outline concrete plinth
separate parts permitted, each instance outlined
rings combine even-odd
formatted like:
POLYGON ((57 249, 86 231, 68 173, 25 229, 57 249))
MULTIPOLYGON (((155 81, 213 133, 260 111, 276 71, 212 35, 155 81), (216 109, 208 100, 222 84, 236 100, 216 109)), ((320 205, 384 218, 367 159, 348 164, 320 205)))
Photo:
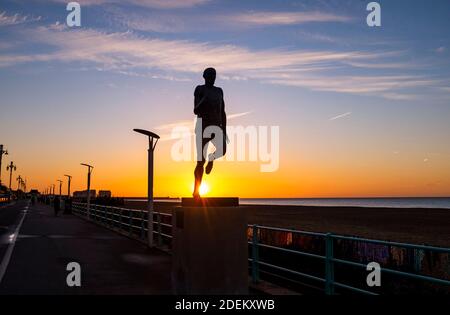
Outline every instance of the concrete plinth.
POLYGON ((215 294, 219 295, 234 294, 248 294, 248 255, 246 230, 247 226, 245 212, 237 206, 219 206, 223 204, 230 204, 230 200, 222 199, 222 203, 216 198, 213 207, 204 205, 209 204, 207 198, 203 198, 203 203, 197 204, 200 206, 178 207, 173 210, 173 244, 173 254, 172 281, 175 294, 215 294))

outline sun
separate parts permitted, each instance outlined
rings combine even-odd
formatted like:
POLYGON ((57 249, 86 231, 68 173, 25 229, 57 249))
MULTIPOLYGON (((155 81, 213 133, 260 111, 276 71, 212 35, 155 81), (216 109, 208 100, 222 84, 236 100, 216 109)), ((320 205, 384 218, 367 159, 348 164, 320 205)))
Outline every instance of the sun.
MULTIPOLYGON (((200 196, 204 196, 208 194, 210 191, 210 187, 207 182, 202 182, 202 183, 199 188, 199 192, 200 196)), ((194 183, 192 183, 191 188, 192 191, 194 188, 194 183)))
POLYGON ((207 183, 203 182, 200 186, 199 191, 200 195, 203 196, 205 195, 209 192, 210 188, 209 190, 209 185, 207 183))

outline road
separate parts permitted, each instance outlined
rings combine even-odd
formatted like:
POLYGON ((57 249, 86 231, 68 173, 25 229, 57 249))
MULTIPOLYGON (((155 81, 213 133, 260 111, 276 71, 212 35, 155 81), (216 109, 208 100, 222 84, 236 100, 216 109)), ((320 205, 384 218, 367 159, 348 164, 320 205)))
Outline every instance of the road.
POLYGON ((171 263, 170 256, 158 250, 150 250, 145 245, 74 216, 60 214, 56 218, 51 207, 39 204, 32 206, 26 201, 20 201, 0 208, 0 294, 172 294, 170 277, 171 263), (68 287, 66 279, 70 272, 65 269, 70 262, 77 262, 81 267, 81 287, 68 287))
POLYGON ((12 252, 14 245, 12 242, 15 237, 15 233, 22 219, 25 214, 25 207, 28 207, 28 202, 24 201, 20 202, 15 202, 7 206, 0 206, 0 284, 5 274, 7 265, 8 265, 12 252))

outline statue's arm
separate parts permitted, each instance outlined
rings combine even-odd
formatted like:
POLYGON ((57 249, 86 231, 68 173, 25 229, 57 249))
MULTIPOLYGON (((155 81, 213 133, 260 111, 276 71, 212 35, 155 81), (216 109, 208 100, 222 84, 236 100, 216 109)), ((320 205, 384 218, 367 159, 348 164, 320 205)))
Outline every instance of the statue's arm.
POLYGON ((226 135, 227 120, 226 116, 225 107, 225 103, 223 95, 223 91, 221 89, 222 95, 222 116, 221 114, 222 118, 222 127, 225 134, 226 135))
POLYGON ((194 114, 198 115, 200 112, 200 105, 201 101, 200 90, 198 86, 197 86, 194 92, 194 114))

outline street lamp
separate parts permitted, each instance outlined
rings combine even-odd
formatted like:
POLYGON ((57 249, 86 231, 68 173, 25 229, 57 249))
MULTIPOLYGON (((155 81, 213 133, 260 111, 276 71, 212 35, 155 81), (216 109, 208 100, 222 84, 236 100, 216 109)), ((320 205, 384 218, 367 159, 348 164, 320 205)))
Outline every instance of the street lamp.
POLYGON ((60 183, 59 188, 59 195, 61 198, 62 186, 62 182, 64 181, 60 180, 56 180, 60 183))
POLYGON ((16 165, 13 164, 13 161, 11 161, 9 165, 8 165, 6 169, 10 171, 9 186, 9 192, 11 197, 11 192, 12 192, 11 188, 12 180, 12 174, 14 170, 15 172, 16 168, 17 170, 16 165))
POLYGON ((23 187, 21 187, 22 185, 22 179, 20 175, 16 178, 16 179, 18 183, 17 190, 18 191, 23 187))
POLYGON ((90 217, 90 185, 91 175, 93 167, 94 166, 88 165, 90 164, 81 163, 82 166, 86 166, 88 168, 87 183, 87 212, 88 220, 90 217))
POLYGON ((63 175, 66 176, 68 179, 68 198, 70 198, 70 188, 72 176, 68 175, 63 175))
POLYGON ((8 155, 8 151, 3 149, 4 147, 4 145, 2 144, 0 144, 0 190, 2 185, 1 178, 2 162, 2 158, 3 154, 8 155))
POLYGON ((147 195, 148 201, 147 205, 148 217, 148 246, 153 248, 153 183, 154 161, 154 151, 157 143, 160 136, 156 134, 146 130, 140 129, 132 129, 136 132, 144 135, 148 137, 149 142, 148 157, 148 197, 147 195))

